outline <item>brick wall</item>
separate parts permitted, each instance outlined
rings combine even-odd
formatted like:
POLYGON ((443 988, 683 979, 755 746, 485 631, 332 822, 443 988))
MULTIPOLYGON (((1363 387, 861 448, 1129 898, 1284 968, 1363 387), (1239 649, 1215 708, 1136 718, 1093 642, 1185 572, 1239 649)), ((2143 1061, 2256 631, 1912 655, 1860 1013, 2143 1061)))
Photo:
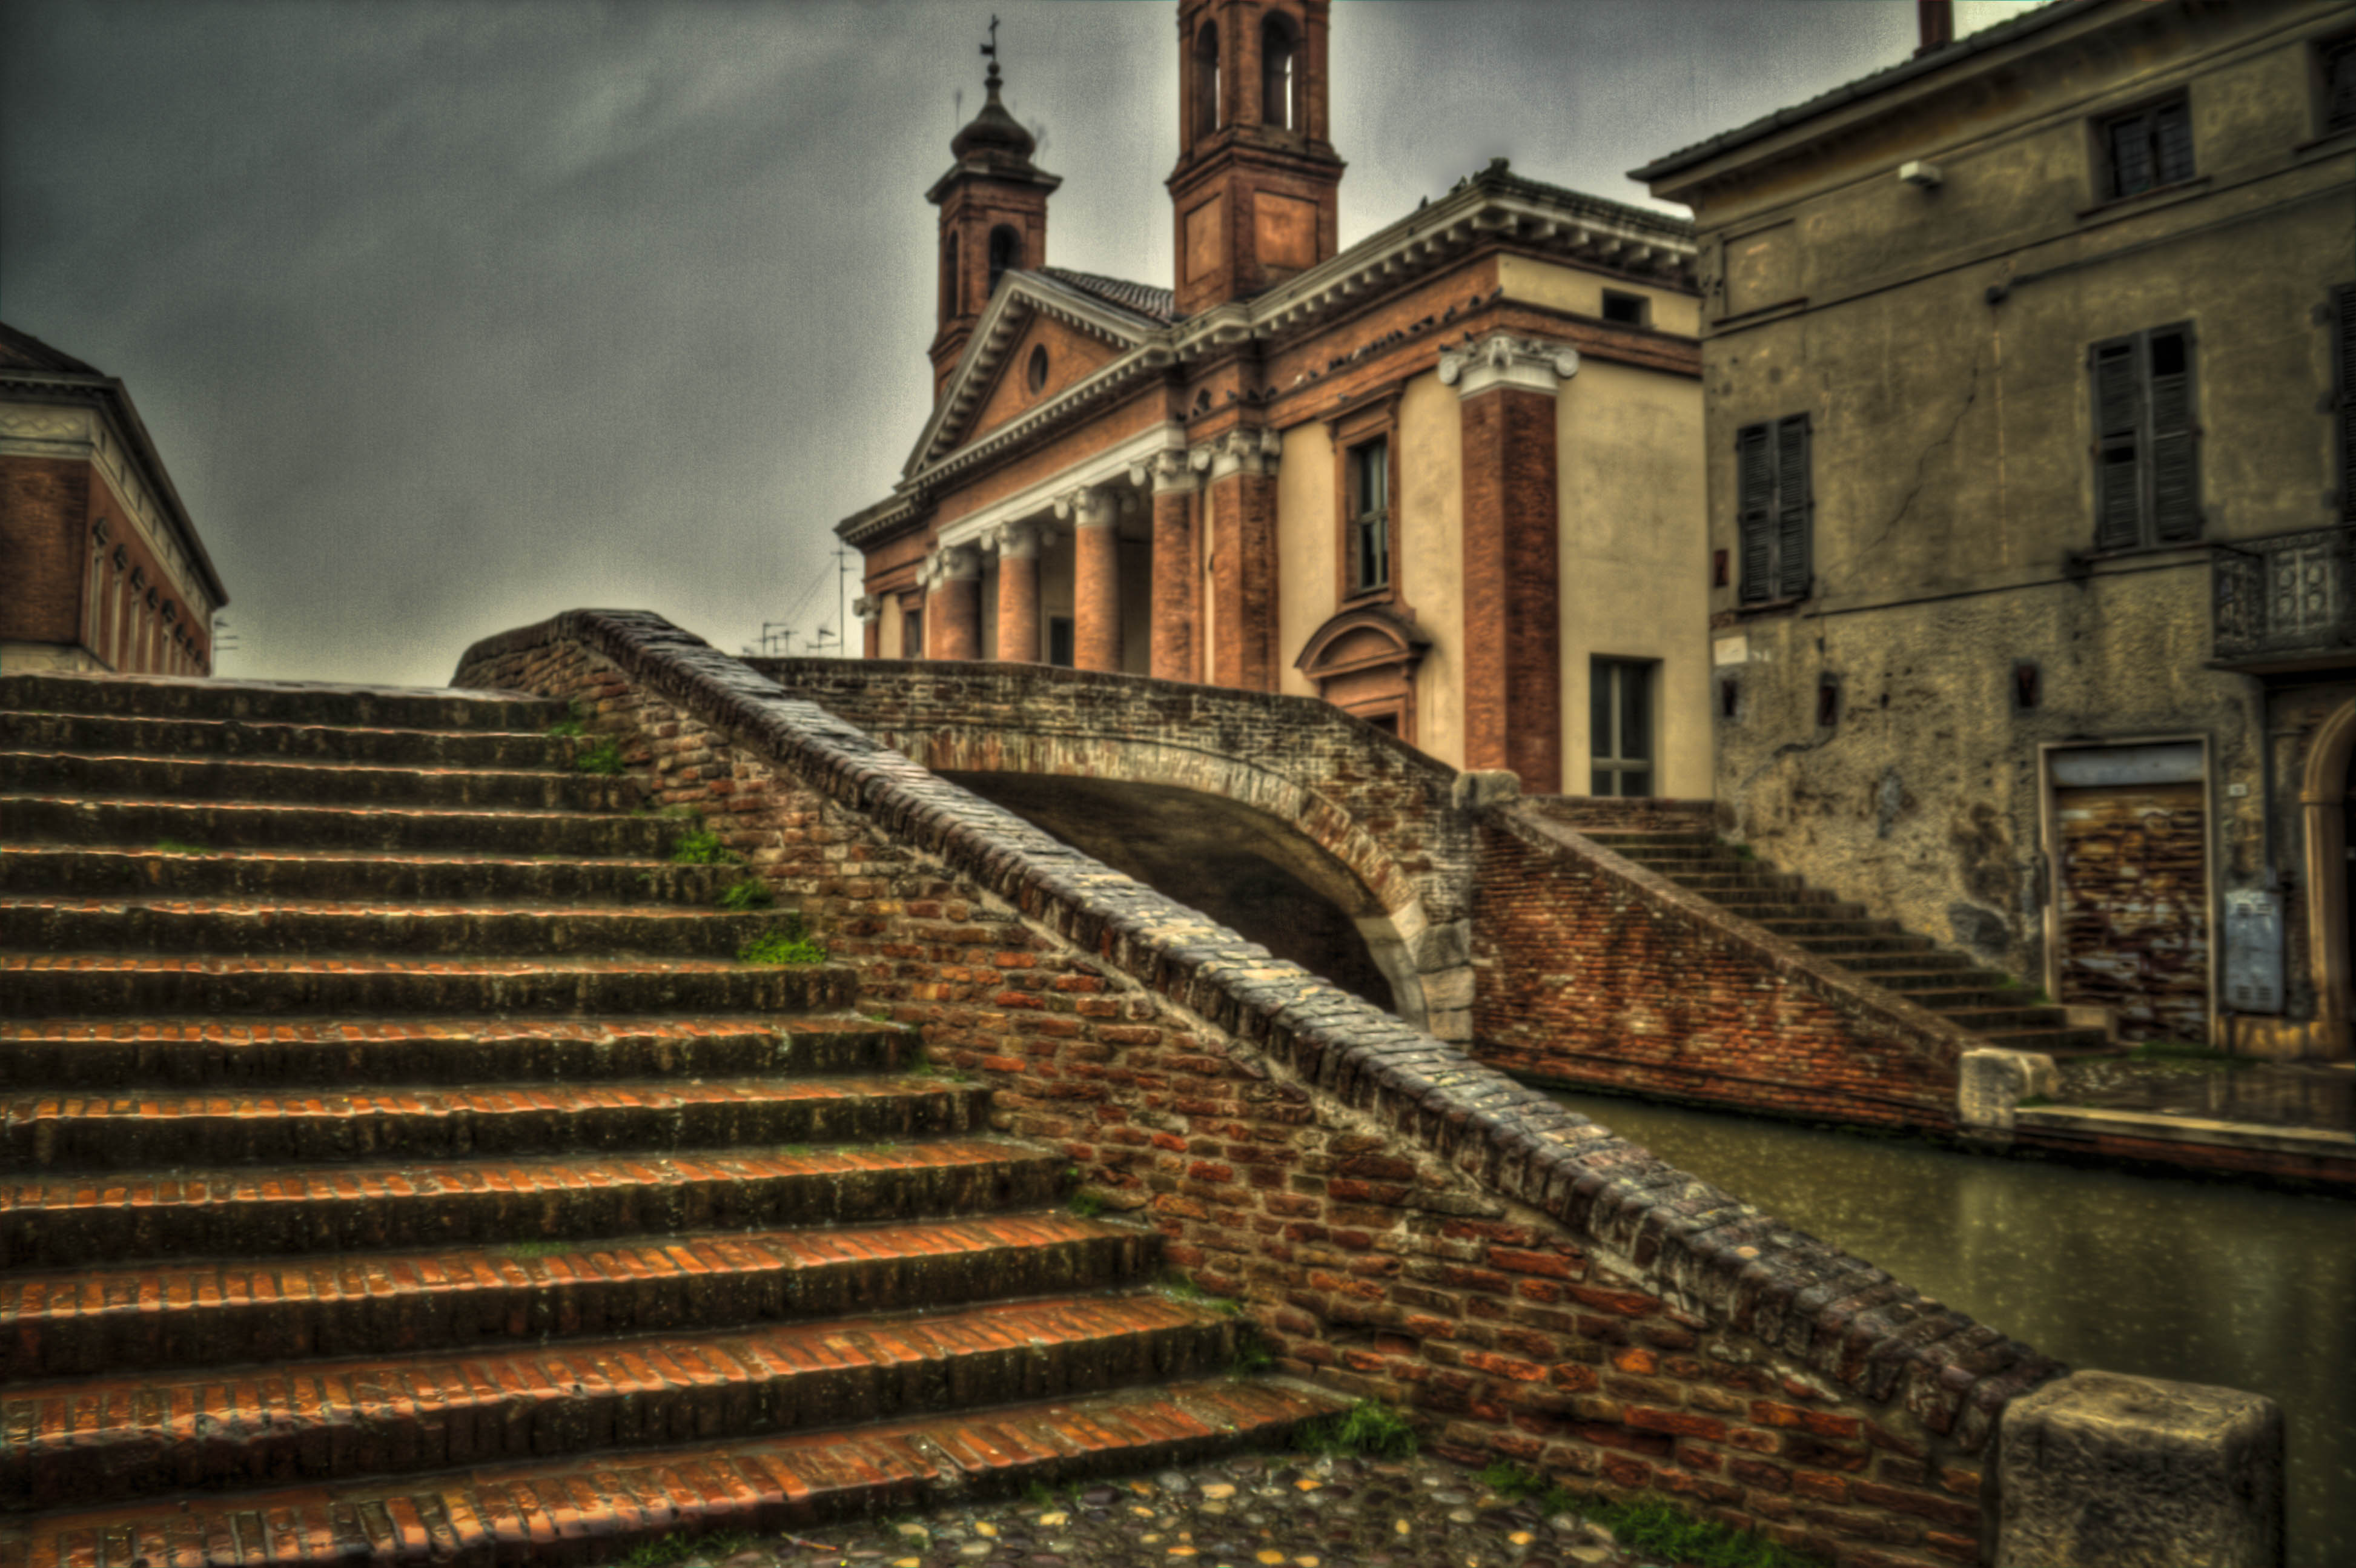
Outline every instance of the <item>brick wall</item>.
POLYGON ((1642 816, 1540 801, 1485 815, 1480 823, 1474 916, 1475 1051, 1483 1061, 1530 1079, 1625 1090, 1835 1122, 1952 1131, 1960 1056, 1974 1041, 1895 993, 1860 983, 1793 946, 1556 823, 1558 810, 1598 826, 1640 826, 1642 816))
POLYGON ((86 546, 84 535, 91 474, 86 462, 14 456, 0 459, 0 577, 8 586, 0 596, 0 639, 72 644, 80 639, 86 546))
POLYGON ((859 969, 864 1000, 922 1031, 931 1051, 990 1082, 997 1128, 1062 1147, 1094 1189, 1162 1234, 1167 1258, 1207 1289, 1239 1295, 1288 1374, 1408 1406, 1450 1456, 1506 1455, 1583 1489, 1657 1491, 1853 1568, 1912 1568, 1978 1561, 1985 1445, 2006 1402, 2059 1374, 2055 1364, 1759 1212, 1033 830, 653 616, 628 612, 577 612, 477 645, 456 680, 585 699, 664 804, 692 805, 810 918, 837 958, 859 969))

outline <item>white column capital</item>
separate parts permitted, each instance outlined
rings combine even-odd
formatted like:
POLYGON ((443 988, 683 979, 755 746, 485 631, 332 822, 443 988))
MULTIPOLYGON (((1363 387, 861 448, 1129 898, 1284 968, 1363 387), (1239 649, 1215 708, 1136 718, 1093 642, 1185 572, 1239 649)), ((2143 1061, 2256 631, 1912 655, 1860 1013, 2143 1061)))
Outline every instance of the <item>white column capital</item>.
POLYGON ((1437 371, 1442 383, 1455 387, 1461 398, 1468 398, 1495 387, 1509 387, 1553 396, 1562 381, 1576 375, 1580 361, 1578 352, 1569 346, 1531 339, 1518 339, 1501 330, 1463 347, 1448 350, 1440 356, 1437 371))
POLYGON ((881 619, 883 601, 879 596, 860 596, 851 606, 853 615, 863 622, 873 623, 881 619))
POLYGON ((1149 484, 1155 495, 1188 491, 1195 488, 1196 480, 1189 454, 1183 449, 1160 452, 1150 462, 1139 465, 1131 473, 1132 483, 1141 488, 1149 484))
POLYGON ((927 557, 920 576, 920 583, 928 589, 948 581, 976 581, 981 575, 982 564, 980 550, 970 543, 958 543, 941 548, 927 557))
POLYGON ((1051 541, 1054 530, 1044 520, 1027 519, 1000 524, 992 532, 991 538, 1001 560, 1033 560, 1037 558, 1044 545, 1051 541))
POLYGON ((1078 528, 1102 527, 1115 523, 1119 514, 1118 496, 1110 486, 1098 485, 1077 489, 1058 499, 1055 508, 1056 518, 1070 521, 1078 528))
POLYGON ((1280 457, 1282 440, 1277 431, 1255 427, 1237 427, 1190 453, 1193 465, 1198 470, 1207 469, 1210 478, 1216 480, 1237 473, 1253 476, 1271 475, 1276 471, 1280 457))

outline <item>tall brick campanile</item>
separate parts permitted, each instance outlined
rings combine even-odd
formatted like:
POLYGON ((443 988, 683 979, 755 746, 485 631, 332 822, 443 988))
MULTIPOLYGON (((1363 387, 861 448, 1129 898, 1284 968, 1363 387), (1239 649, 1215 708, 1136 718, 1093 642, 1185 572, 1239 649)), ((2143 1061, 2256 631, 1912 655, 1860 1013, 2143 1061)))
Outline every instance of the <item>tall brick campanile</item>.
POLYGON ((993 57, 987 71, 985 106, 951 141, 954 165, 926 194, 939 208, 937 332, 929 350, 937 401, 1002 274, 1037 268, 1046 264, 1047 198, 1062 184, 1059 177, 1038 169, 1031 161, 1036 141, 1001 102, 1001 69, 993 57))
POLYGON ((1167 182, 1174 205, 1176 308, 1183 317, 1256 294, 1333 256, 1337 249, 1338 186, 1344 167, 1329 141, 1328 0, 1181 0, 1181 156, 1167 182))
POLYGON ((1439 376, 1460 393, 1462 490, 1465 767, 1469 769, 1511 769, 1529 794, 1560 793, 1563 773, 1558 426, 1557 399, 1562 382, 1577 373, 1579 356, 1569 348, 1513 338, 1501 333, 1441 357, 1439 376))

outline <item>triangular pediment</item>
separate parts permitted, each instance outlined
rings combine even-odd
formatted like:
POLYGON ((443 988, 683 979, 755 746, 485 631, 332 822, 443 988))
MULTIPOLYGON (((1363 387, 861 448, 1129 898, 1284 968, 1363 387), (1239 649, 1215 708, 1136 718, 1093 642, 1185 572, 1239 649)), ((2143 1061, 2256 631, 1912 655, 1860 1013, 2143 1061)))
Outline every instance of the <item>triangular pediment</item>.
POLYGON ((1089 294, 1034 273, 1009 273, 979 321, 902 473, 907 478, 948 457, 977 439, 1044 408, 1163 332, 1160 326, 1089 294), (1028 385, 1028 362, 1033 347, 1048 349, 1048 381, 1035 392, 1028 385))

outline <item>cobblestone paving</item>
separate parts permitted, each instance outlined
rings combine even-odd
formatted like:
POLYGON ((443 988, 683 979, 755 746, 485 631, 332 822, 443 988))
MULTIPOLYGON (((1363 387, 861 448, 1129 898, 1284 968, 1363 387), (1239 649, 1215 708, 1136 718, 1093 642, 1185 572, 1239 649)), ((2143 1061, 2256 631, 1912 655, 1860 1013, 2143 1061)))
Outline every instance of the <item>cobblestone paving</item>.
POLYGON ((706 1550, 679 1558, 680 1568, 834 1568, 837 1564, 873 1563, 878 1568, 1676 1568, 1619 1550, 1607 1530, 1567 1514, 1552 1517, 1485 1488, 1473 1471, 1428 1456, 1399 1463, 1280 1454, 1245 1456, 1195 1466, 875 1520, 814 1528, 809 1538, 766 1538, 721 1557, 706 1550))

